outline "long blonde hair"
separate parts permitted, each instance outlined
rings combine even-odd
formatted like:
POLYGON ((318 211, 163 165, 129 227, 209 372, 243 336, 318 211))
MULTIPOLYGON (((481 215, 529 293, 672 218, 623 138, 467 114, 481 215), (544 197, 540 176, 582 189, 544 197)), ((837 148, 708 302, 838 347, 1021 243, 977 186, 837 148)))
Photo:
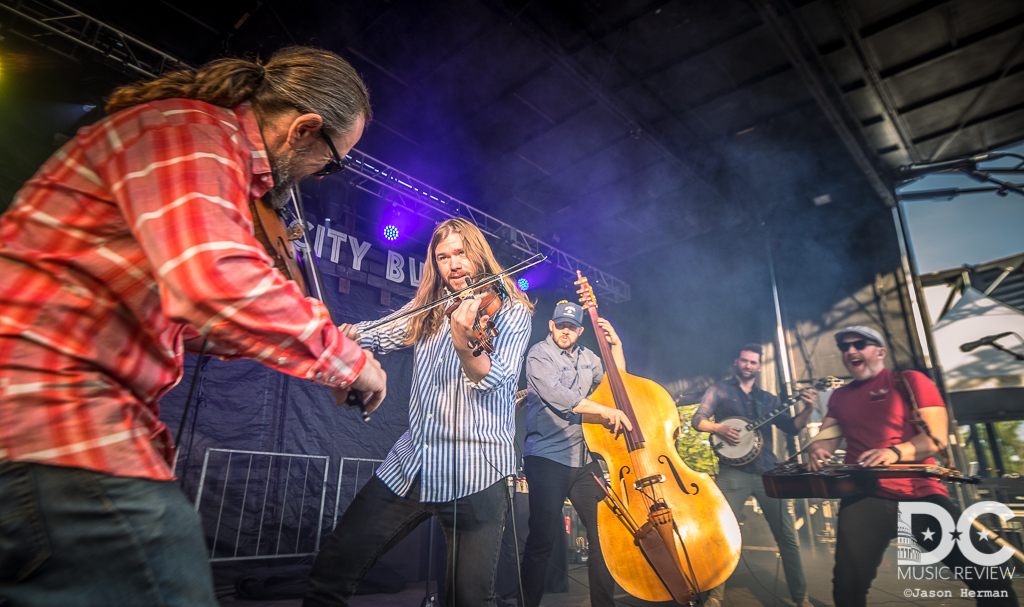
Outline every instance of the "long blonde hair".
MULTIPOLYGON (((411 306, 415 308, 437 300, 444 296, 445 283, 436 265, 436 248, 442 241, 453 233, 459 234, 462 238, 464 252, 477 271, 482 273, 495 274, 503 272, 483 234, 475 225, 464 219, 456 218, 447 220, 438 225, 433 234, 429 246, 421 282, 411 306)), ((434 334, 441 328, 444 318, 444 306, 438 306, 424 313, 414 315, 407 324, 406 343, 410 345, 420 339, 434 334)), ((505 305, 511 305, 517 301, 522 302, 532 314, 533 305, 511 277, 505 275, 502 279, 510 299, 505 305)))
POLYGON ((292 46, 276 51, 266 63, 235 58, 217 59, 198 68, 171 72, 154 79, 120 87, 112 92, 105 108, 108 115, 138 104, 173 98, 191 99, 229 108, 248 101, 269 116, 290 109, 319 114, 323 119, 325 128, 332 133, 341 134, 348 132, 362 116, 367 123, 372 117, 368 91, 353 67, 341 57, 327 50, 310 47, 292 46))

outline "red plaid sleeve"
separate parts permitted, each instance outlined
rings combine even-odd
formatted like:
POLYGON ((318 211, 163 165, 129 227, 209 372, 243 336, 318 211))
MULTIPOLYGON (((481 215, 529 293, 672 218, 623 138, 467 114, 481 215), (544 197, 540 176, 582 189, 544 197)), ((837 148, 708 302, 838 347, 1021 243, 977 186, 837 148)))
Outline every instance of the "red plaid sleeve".
POLYGON ((130 116, 128 124, 108 123, 105 128, 118 132, 120 145, 89 150, 100 178, 110 185, 110 192, 152 269, 159 289, 162 311, 174 321, 190 325, 213 340, 221 350, 240 357, 253 358, 293 375, 341 387, 354 380, 365 361, 361 348, 337 332, 323 303, 301 295, 296 284, 277 272, 264 248, 252 235, 252 222, 248 209, 250 183, 248 150, 240 144, 245 134, 213 121, 177 120, 162 113, 148 112, 130 116))

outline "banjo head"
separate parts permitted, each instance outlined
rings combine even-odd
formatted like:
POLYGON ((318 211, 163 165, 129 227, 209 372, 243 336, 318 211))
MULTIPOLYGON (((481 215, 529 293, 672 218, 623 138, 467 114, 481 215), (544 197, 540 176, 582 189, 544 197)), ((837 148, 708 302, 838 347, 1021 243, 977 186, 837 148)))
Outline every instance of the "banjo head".
POLYGON ((742 417, 730 417, 717 422, 724 425, 737 428, 740 436, 740 442, 735 445, 731 445, 715 434, 711 434, 710 441, 712 448, 718 456, 721 462, 728 465, 737 466, 748 464, 759 456, 763 448, 763 438, 760 430, 749 431, 745 428, 750 421, 742 417))

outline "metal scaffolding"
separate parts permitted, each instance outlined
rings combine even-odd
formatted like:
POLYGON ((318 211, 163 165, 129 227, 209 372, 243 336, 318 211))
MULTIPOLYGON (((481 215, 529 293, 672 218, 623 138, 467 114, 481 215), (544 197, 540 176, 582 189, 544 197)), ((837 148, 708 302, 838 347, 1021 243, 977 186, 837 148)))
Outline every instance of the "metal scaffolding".
POLYGON ((577 270, 587 277, 596 295, 614 303, 621 303, 630 300, 630 287, 627 283, 580 260, 492 216, 434 188, 383 162, 354 148, 347 156, 346 168, 349 183, 355 187, 381 198, 385 198, 387 190, 398 195, 387 197, 390 202, 408 211, 432 221, 442 221, 449 218, 461 217, 470 221, 486 234, 525 254, 524 258, 541 253, 548 257, 548 261, 569 274, 575 280, 577 270))
POLYGON ((19 0, 13 3, 0 1, 0 7, 15 16, 13 20, 3 24, 3 30, 41 45, 63 56, 77 60, 82 52, 97 54, 112 65, 122 66, 126 72, 139 77, 155 77, 167 69, 172 69, 187 66, 183 62, 121 31, 83 13, 57 0, 19 0))
MULTIPOLYGON (((513 226, 444 193, 354 148, 348 155, 350 172, 347 176, 353 186, 383 199, 387 190, 399 195, 386 197, 389 201, 429 220, 438 221, 455 217, 462 217, 472 222, 486 234, 529 256, 541 253, 548 257, 548 261, 575 279, 577 270, 587 277, 597 296, 613 303, 621 303, 630 300, 630 288, 627 283, 519 230, 513 226)), ((118 65, 138 76, 155 77, 167 69, 188 67, 187 63, 160 51, 129 35, 56 0, 19 0, 13 3, 0 0, 0 7, 16 16, 14 20, 3 24, 3 30, 35 42, 57 53, 76 60, 83 51, 98 54, 107 62, 118 65)))

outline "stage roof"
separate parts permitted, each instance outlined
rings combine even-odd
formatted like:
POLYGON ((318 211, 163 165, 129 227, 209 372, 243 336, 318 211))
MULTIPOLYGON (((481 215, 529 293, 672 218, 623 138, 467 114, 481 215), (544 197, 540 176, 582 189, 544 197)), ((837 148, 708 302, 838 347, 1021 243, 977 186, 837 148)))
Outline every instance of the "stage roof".
POLYGON ((785 205, 796 211, 824 203, 862 207, 872 213, 891 203, 891 169, 906 163, 949 159, 996 149, 1024 139, 1024 5, 1015 1, 828 0, 777 2, 734 0, 565 1, 327 0, 110 2, 95 0, 1 2, 0 22, 6 48, 32 49, 25 37, 74 57, 81 67, 69 73, 39 69, 41 79, 61 74, 61 83, 37 84, 75 102, 107 92, 112 81, 138 78, 115 61, 97 61, 94 52, 71 46, 61 32, 90 39, 94 49, 123 59, 128 50, 103 32, 74 31, 80 22, 59 11, 77 10, 191 65, 227 54, 266 54, 282 44, 320 44, 347 57, 363 75, 372 92, 376 120, 358 148, 585 261, 629 279, 630 267, 645 255, 685 239, 729 229, 785 205), (46 20, 50 31, 31 24, 31 18, 46 20))

